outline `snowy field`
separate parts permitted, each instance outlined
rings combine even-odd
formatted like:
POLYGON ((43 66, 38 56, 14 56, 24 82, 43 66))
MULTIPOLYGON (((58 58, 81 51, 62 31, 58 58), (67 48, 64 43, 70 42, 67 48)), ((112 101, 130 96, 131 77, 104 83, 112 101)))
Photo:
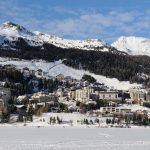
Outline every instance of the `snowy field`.
POLYGON ((61 128, 43 127, 45 128, 29 127, 1 127, 0 130, 0 150, 55 150, 149 150, 150 148, 150 130, 148 129, 141 128, 127 129, 115 129, 89 128, 75 128, 71 127, 65 128, 59 127, 61 128))

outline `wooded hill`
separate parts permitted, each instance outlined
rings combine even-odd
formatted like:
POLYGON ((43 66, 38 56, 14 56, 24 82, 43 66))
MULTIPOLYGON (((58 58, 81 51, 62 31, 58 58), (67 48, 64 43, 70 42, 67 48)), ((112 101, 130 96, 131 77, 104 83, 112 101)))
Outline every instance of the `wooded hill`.
POLYGON ((111 47, 109 52, 93 51, 86 50, 72 49, 65 49, 49 44, 45 44, 41 46, 43 47, 32 47, 26 44, 24 40, 20 38, 16 44, 16 48, 19 50, 13 50, 0 48, 0 57, 5 57, 27 59, 27 60, 36 59, 43 59, 48 61, 51 62, 62 59, 65 64, 74 68, 79 69, 87 70, 91 72, 99 75, 103 75, 107 77, 120 79, 118 80, 123 81, 130 81, 131 83, 135 82, 140 83, 144 83, 145 85, 149 85, 149 78, 144 78, 143 79, 142 74, 150 75, 150 57, 146 56, 133 56, 117 51, 115 48, 111 47))

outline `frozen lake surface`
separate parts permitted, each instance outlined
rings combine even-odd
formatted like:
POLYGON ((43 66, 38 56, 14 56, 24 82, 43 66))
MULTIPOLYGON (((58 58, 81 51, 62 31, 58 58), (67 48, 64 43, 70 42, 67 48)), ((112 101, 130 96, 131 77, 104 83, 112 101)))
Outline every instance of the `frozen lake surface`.
POLYGON ((45 128, 29 127, 1 127, 0 130, 0 150, 150 150, 150 129, 138 128, 123 129, 107 128, 75 128, 71 127, 65 128, 58 128, 60 127, 55 128, 43 127, 45 128))

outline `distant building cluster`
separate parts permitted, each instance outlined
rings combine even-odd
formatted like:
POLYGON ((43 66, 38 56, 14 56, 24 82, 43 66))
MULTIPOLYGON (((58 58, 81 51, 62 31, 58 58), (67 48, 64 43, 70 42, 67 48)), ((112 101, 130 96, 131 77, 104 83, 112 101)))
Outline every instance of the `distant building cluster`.
MULTIPOLYGON (((13 97, 11 93, 13 91, 9 88, 5 88, 3 82, 1 82, 0 91, 0 110, 1 114, 10 110, 10 107, 16 113, 20 116, 26 116, 29 112, 33 115, 41 115, 42 113, 51 112, 55 113, 56 112, 74 112, 85 113, 91 111, 96 114, 99 113, 105 115, 109 114, 110 116, 113 114, 127 114, 125 115, 136 113, 144 114, 145 113, 150 114, 149 110, 150 104, 150 90, 143 88, 132 88, 127 91, 117 90, 112 87, 110 88, 101 83, 90 83, 87 81, 81 79, 81 80, 74 79, 70 76, 64 77, 61 73, 55 77, 51 78, 58 81, 58 88, 52 92, 46 91, 41 91, 30 94, 19 95, 18 97, 13 97), (130 106, 136 106, 134 109, 130 106), (11 101, 13 98, 13 102, 11 101)), ((23 69, 23 71, 27 76, 27 69, 23 69)))

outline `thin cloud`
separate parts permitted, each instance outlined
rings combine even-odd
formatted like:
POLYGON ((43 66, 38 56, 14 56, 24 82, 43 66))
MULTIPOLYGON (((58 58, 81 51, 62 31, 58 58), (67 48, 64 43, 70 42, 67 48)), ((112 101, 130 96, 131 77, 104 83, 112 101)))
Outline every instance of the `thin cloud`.
POLYGON ((92 38, 101 38, 107 41, 111 42, 118 37, 122 35, 132 35, 139 36, 147 34, 149 37, 150 33, 149 29, 150 23, 150 10, 143 10, 142 12, 137 10, 133 11, 123 11, 116 9, 111 10, 107 12, 103 12, 99 10, 96 10, 92 8, 88 9, 67 9, 63 7, 57 6, 59 7, 49 7, 43 11, 43 8, 39 6, 31 6, 27 8, 22 7, 18 5, 17 0, 6 0, 4 1, 0 1, 0 20, 5 21, 9 20, 23 25, 27 27, 32 30, 38 30, 46 33, 60 35, 58 36, 63 36, 67 38, 79 39, 92 38), (62 18, 59 16, 63 16, 62 18), (56 15, 55 16, 50 15, 56 15))

